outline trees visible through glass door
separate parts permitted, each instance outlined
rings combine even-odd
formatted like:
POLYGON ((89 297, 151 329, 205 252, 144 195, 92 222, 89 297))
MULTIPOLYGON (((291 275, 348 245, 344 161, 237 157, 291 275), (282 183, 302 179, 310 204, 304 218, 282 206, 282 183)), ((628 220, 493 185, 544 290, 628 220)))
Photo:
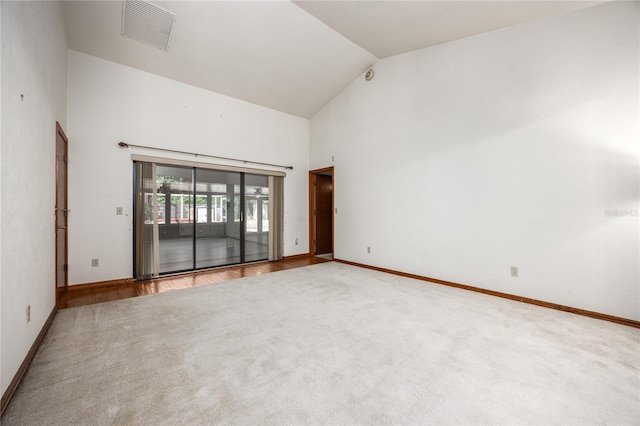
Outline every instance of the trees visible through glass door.
POLYGON ((196 268, 202 268, 233 264, 242 262, 241 253, 240 222, 239 217, 236 213, 239 207, 235 200, 240 198, 241 173, 203 169, 196 169, 196 261, 196 268))
POLYGON ((147 278, 158 275, 269 259, 269 177, 265 175, 173 165, 140 162, 134 167, 136 179, 135 198, 136 223, 134 275, 138 278, 147 278))
POLYGON ((268 206, 269 200, 269 189, 268 176, 260 175, 245 174, 244 196, 245 202, 245 262, 267 259, 269 255, 269 210, 268 206))
POLYGON ((158 224, 159 268, 159 273, 176 272, 194 269, 193 242, 193 229, 195 210, 193 192, 193 169, 188 167, 157 165, 156 170, 158 224))

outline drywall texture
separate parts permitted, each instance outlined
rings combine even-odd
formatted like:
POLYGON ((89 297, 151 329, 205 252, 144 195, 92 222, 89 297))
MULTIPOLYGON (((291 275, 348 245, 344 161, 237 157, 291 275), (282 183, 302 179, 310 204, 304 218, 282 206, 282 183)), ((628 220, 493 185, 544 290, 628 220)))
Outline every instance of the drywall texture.
POLYGON ((55 237, 54 226, 55 190, 55 150, 56 120, 65 128, 66 117, 67 41, 60 5, 55 2, 2 2, 1 27, 2 48, 1 94, 2 98, 1 133, 1 249, 2 267, 0 280, 1 288, 1 372, 2 392, 5 391, 55 305, 55 237), (27 323, 26 310, 31 305, 31 321, 27 323))
POLYGON ((614 2, 568 14, 536 21, 386 59, 375 63, 375 78, 369 82, 360 77, 311 120, 311 169, 335 164, 336 236, 335 257, 639 320, 639 141, 638 119, 639 43, 638 2, 614 2), (510 276, 510 266, 519 267, 519 278, 510 276))
MULTIPOLYGON (((122 149, 116 145, 119 141, 148 146, 293 166, 285 179, 285 256, 307 252, 307 176, 309 156, 309 120, 282 113, 70 50, 69 55, 68 127, 69 147, 69 245, 69 285, 132 277, 132 153, 193 160, 194 156, 183 156, 138 149, 122 149), (91 267, 91 258, 99 258, 99 267, 91 267), (123 207, 124 215, 116 215, 116 207, 123 207)), ((224 163, 198 156, 197 161, 224 163)))
MULTIPOLYGON (((0 188, 2 188, 2 148, 1 150, 2 142, 2 85, 1 83, 2 79, 2 55, 0 51, 0 188)), ((2 328, 0 323, 0 395, 3 395, 5 388, 1 370, 2 360, 2 328)), ((2 317, 2 266, 1 247, 0 248, 0 322, 2 317)), ((1 246, 2 236, 2 198, 0 195, 0 246, 1 246)), ((2 46, 2 4, 0 1, 0 46, 2 46)))

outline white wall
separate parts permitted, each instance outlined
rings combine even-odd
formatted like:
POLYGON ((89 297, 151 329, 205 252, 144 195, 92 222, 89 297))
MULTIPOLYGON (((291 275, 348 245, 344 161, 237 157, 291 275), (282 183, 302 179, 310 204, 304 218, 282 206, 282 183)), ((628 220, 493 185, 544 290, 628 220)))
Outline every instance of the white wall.
POLYGON ((0 156, 1 212, 1 250, 2 268, 0 272, 1 314, 1 388, 4 393, 55 305, 55 234, 54 229, 56 120, 65 128, 66 115, 67 41, 60 5, 56 2, 3 2, 1 18, 2 59, 1 84, 1 152, 0 156), (26 322, 26 306, 31 304, 31 322, 26 322))
POLYGON ((116 146, 119 141, 140 145, 166 148, 270 163, 292 165, 285 179, 285 256, 308 252, 307 207, 307 178, 309 155, 309 120, 289 115, 70 50, 69 55, 68 125, 69 149, 69 207, 71 211, 69 221, 69 281, 70 285, 132 277, 132 153, 189 159, 193 158, 136 149, 127 150, 116 146), (91 258, 100 258, 100 267, 91 267, 91 258), (116 207, 124 207, 124 216, 116 216, 116 207), (299 245, 293 244, 298 237, 299 245))
POLYGON ((335 250, 338 258, 476 286, 613 315, 640 320, 639 269, 639 62, 638 2, 615 2, 565 15, 549 18, 382 60, 374 64, 375 78, 368 83, 361 77, 311 119, 311 169, 332 165, 331 156, 335 156, 336 201, 335 250), (510 266, 519 266, 520 278, 510 277, 510 266))
MULTIPOLYGON (((2 188, 2 130, 2 87, 2 55, 0 51, 0 188, 2 188)), ((1 252, 2 230, 2 198, 0 195, 0 321, 2 320, 2 259, 1 252)), ((2 328, 0 323, 0 395, 4 394, 5 387, 2 375, 2 328)), ((2 45, 2 2, 0 2, 0 48, 2 45)))

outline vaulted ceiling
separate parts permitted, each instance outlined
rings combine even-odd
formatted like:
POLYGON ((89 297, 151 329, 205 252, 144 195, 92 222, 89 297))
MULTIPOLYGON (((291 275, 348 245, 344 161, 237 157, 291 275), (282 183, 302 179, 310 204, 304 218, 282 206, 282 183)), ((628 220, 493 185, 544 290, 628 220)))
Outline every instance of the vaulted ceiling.
POLYGON ((177 15, 167 52, 121 36, 123 1, 64 1, 63 8, 69 47, 75 50, 185 83, 301 117, 311 117, 351 82, 379 59, 439 44, 535 19, 595 5, 602 1, 355 1, 151 1, 157 5, 177 15))

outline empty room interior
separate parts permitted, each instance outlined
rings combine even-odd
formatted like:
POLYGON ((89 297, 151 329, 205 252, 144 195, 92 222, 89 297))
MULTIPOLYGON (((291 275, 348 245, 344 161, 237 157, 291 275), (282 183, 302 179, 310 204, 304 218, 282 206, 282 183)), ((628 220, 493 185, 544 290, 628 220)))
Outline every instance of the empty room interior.
POLYGON ((0 1, 0 190, 0 377, 3 425, 79 424, 639 424, 640 413, 640 2, 630 1, 0 1))

